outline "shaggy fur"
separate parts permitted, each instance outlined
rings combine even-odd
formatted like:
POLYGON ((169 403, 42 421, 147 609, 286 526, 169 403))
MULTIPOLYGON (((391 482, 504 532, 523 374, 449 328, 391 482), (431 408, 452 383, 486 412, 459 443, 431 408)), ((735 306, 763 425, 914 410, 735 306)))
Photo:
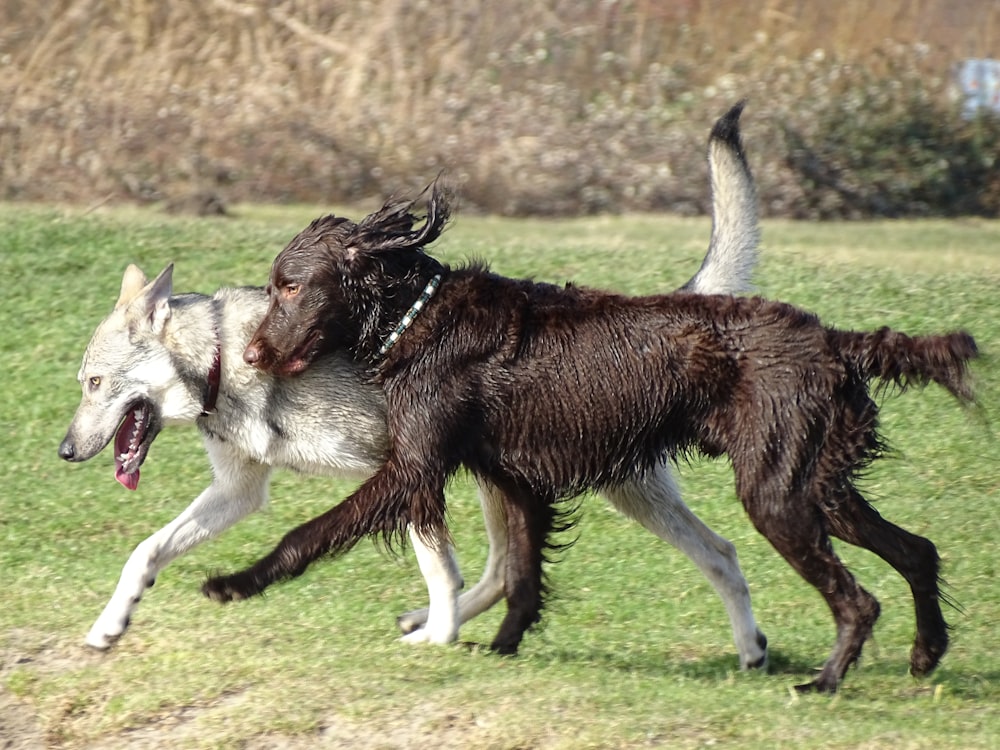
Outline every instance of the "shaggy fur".
POLYGON ((497 276, 479 263, 453 270, 422 251, 440 233, 449 215, 449 194, 435 185, 423 226, 411 212, 412 202, 394 202, 357 224, 329 217, 315 221, 275 258, 269 282, 270 308, 244 353, 247 362, 284 375, 303 371, 320 353, 345 349, 370 368, 386 394, 390 445, 385 466, 339 506, 289 532, 273 552, 241 573, 208 581, 211 595, 224 600, 257 594, 277 579, 299 574, 318 556, 345 548, 362 535, 399 533, 407 524, 445 534, 445 482, 461 466, 504 490, 510 537, 506 587, 508 612, 491 646, 502 654, 515 652, 526 630, 538 620, 543 604, 542 567, 559 501, 587 489, 613 486, 671 456, 693 452, 730 457, 737 493, 756 528, 827 601, 836 623, 837 643, 818 677, 799 689, 833 692, 862 649, 880 612, 877 600, 857 583, 832 550, 831 535, 880 555, 908 581, 915 599, 917 628, 910 668, 917 675, 932 671, 947 648, 948 631, 940 609, 937 551, 932 543, 884 520, 856 489, 855 478, 882 450, 869 381, 905 386, 937 382, 964 402, 973 399, 965 371, 977 348, 968 333, 913 337, 893 331, 851 332, 826 328, 815 316, 778 301, 688 294, 630 297, 570 285, 566 288, 497 276), (384 358, 378 350, 435 273, 443 275, 439 290, 384 358))

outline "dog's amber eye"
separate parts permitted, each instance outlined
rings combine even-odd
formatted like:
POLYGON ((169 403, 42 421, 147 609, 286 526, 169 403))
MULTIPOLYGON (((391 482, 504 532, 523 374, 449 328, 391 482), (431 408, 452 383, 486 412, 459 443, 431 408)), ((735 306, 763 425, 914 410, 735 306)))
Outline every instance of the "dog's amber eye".
POLYGON ((89 378, 89 384, 92 389, 95 389, 99 387, 101 383, 101 377, 97 376, 93 376, 89 378))
POLYGON ((299 293, 300 289, 300 285, 296 284, 286 284, 283 289, 285 297, 294 297, 299 293))

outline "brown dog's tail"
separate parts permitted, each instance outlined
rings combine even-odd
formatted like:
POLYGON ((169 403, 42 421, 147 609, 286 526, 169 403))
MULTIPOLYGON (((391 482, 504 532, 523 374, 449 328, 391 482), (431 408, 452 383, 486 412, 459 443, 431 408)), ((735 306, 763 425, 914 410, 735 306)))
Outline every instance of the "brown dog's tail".
POLYGON ((837 332, 841 338, 836 347, 864 380, 878 379, 886 383, 893 383, 902 388, 912 385, 922 386, 932 381, 945 388, 961 401, 968 403, 974 402, 973 389, 968 377, 968 362, 979 354, 973 336, 961 331, 942 335, 921 336, 913 337, 884 327, 873 332, 837 332))

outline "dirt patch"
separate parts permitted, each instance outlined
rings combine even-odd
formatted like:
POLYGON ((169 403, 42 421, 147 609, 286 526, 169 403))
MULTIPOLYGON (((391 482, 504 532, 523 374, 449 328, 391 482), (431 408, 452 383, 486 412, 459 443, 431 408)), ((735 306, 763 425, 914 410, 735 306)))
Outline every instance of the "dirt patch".
POLYGON ((28 705, 17 700, 5 690, 0 695, 0 747, 4 750, 25 750, 44 747, 43 735, 40 729, 33 709, 28 705))
POLYGON ((50 747, 54 744, 47 735, 47 727, 32 702, 18 697, 12 686, 23 679, 31 680, 36 675, 53 676, 77 669, 89 659, 97 660, 101 658, 101 653, 82 648, 77 643, 47 635, 21 630, 9 630, 0 644, 0 750, 6 750, 50 747))
MULTIPOLYGON (((249 750, 350 750, 361 748, 402 750, 434 747, 440 750, 459 750, 470 747, 488 748, 503 745, 498 737, 493 737, 489 727, 466 717, 417 712, 383 724, 359 723, 335 716, 329 717, 320 728, 313 732, 296 735, 269 733, 241 740, 240 747, 249 750)), ((132 750, 153 750, 158 748, 195 745, 205 739, 199 718, 205 718, 224 709, 220 706, 186 709, 165 721, 104 738, 88 746, 92 750, 116 750, 124 746, 132 750)))
POLYGON ((45 747, 43 732, 38 721, 34 707, 28 702, 20 700, 8 690, 8 681, 12 672, 34 661, 33 657, 26 654, 17 654, 5 649, 0 656, 0 750, 22 750, 45 747))
MULTIPOLYGON (((458 750, 471 746, 486 748, 506 746, 497 724, 488 716, 478 716, 454 707, 423 703, 412 707, 406 714, 376 723, 334 715, 327 716, 315 731, 296 735, 270 733, 240 740, 240 746, 248 750, 346 750, 360 747, 394 749, 435 747, 441 750, 458 750)), ((101 659, 101 654, 51 639, 19 632, 9 634, 0 652, 0 750, 34 750, 63 745, 47 731, 32 701, 21 699, 10 689, 11 685, 34 674, 51 676, 80 667, 81 659, 101 659)), ((248 693, 238 690, 206 705, 180 706, 147 725, 114 732, 85 742, 69 742, 70 746, 98 750, 153 750, 210 744, 205 727, 239 714, 240 704, 246 700, 248 693)), ((533 746, 544 747, 546 743, 532 742, 533 746)))

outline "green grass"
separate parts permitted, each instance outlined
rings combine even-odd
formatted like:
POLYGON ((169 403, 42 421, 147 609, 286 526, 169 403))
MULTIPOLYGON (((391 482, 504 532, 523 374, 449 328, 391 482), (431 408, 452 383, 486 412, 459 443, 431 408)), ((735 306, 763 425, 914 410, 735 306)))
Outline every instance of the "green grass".
MULTIPOLYGON (((367 543, 258 599, 222 607, 202 598, 197 589, 207 572, 239 568, 271 548, 284 532, 349 493, 351 485, 282 473, 274 481, 271 507, 167 568, 142 603, 125 638, 107 655, 87 651, 82 639, 109 596, 132 547, 183 509, 209 480, 208 465, 195 429, 167 429, 150 452, 139 492, 129 494, 114 482, 109 451, 82 465, 65 465, 55 451, 79 399, 75 373, 91 331, 114 303, 125 264, 136 261, 150 275, 173 260, 177 290, 210 292, 222 284, 263 283, 272 257, 319 209, 240 208, 233 220, 191 220, 132 210, 94 212, 0 206, 0 339, 4 377, 0 393, 0 446, 7 464, 0 502, 0 735, 24 742, 82 747, 446 747, 523 748, 637 747, 988 748, 1000 734, 1000 590, 995 577, 1000 551, 1000 447, 990 424, 935 389, 885 398, 884 427, 896 455, 876 465, 864 487, 886 517, 938 543, 950 592, 963 609, 946 613, 954 627, 953 647, 933 677, 917 682, 906 673, 913 624, 910 594, 895 572, 866 552, 841 545, 842 556, 884 606, 874 639, 836 697, 795 697, 789 689, 825 660, 835 634, 824 603, 751 528, 734 497, 726 463, 697 461, 679 468, 690 505, 712 526, 735 542, 772 650, 771 674, 741 674, 721 603, 688 561, 593 498, 583 504, 577 542, 551 570, 556 593, 543 627, 528 636, 517 659, 501 659, 477 649, 412 647, 397 643, 393 617, 426 598, 411 554, 394 557, 367 543)), ((975 369, 986 418, 995 415, 1000 386, 995 357, 1000 345, 1000 224, 989 222, 810 224, 768 222, 758 282, 761 292, 808 307, 842 328, 890 325, 918 334, 962 326, 975 334, 985 355, 975 369)), ((558 281, 567 279, 637 293, 669 290, 692 274, 703 254, 708 222, 647 216, 555 221, 518 221, 461 216, 436 247, 443 258, 486 257, 500 273, 558 281)), ((460 477, 448 493, 459 552, 469 582, 482 570, 484 538, 472 487, 460 477)), ((503 614, 500 606, 462 629, 465 640, 488 643, 503 614)))

